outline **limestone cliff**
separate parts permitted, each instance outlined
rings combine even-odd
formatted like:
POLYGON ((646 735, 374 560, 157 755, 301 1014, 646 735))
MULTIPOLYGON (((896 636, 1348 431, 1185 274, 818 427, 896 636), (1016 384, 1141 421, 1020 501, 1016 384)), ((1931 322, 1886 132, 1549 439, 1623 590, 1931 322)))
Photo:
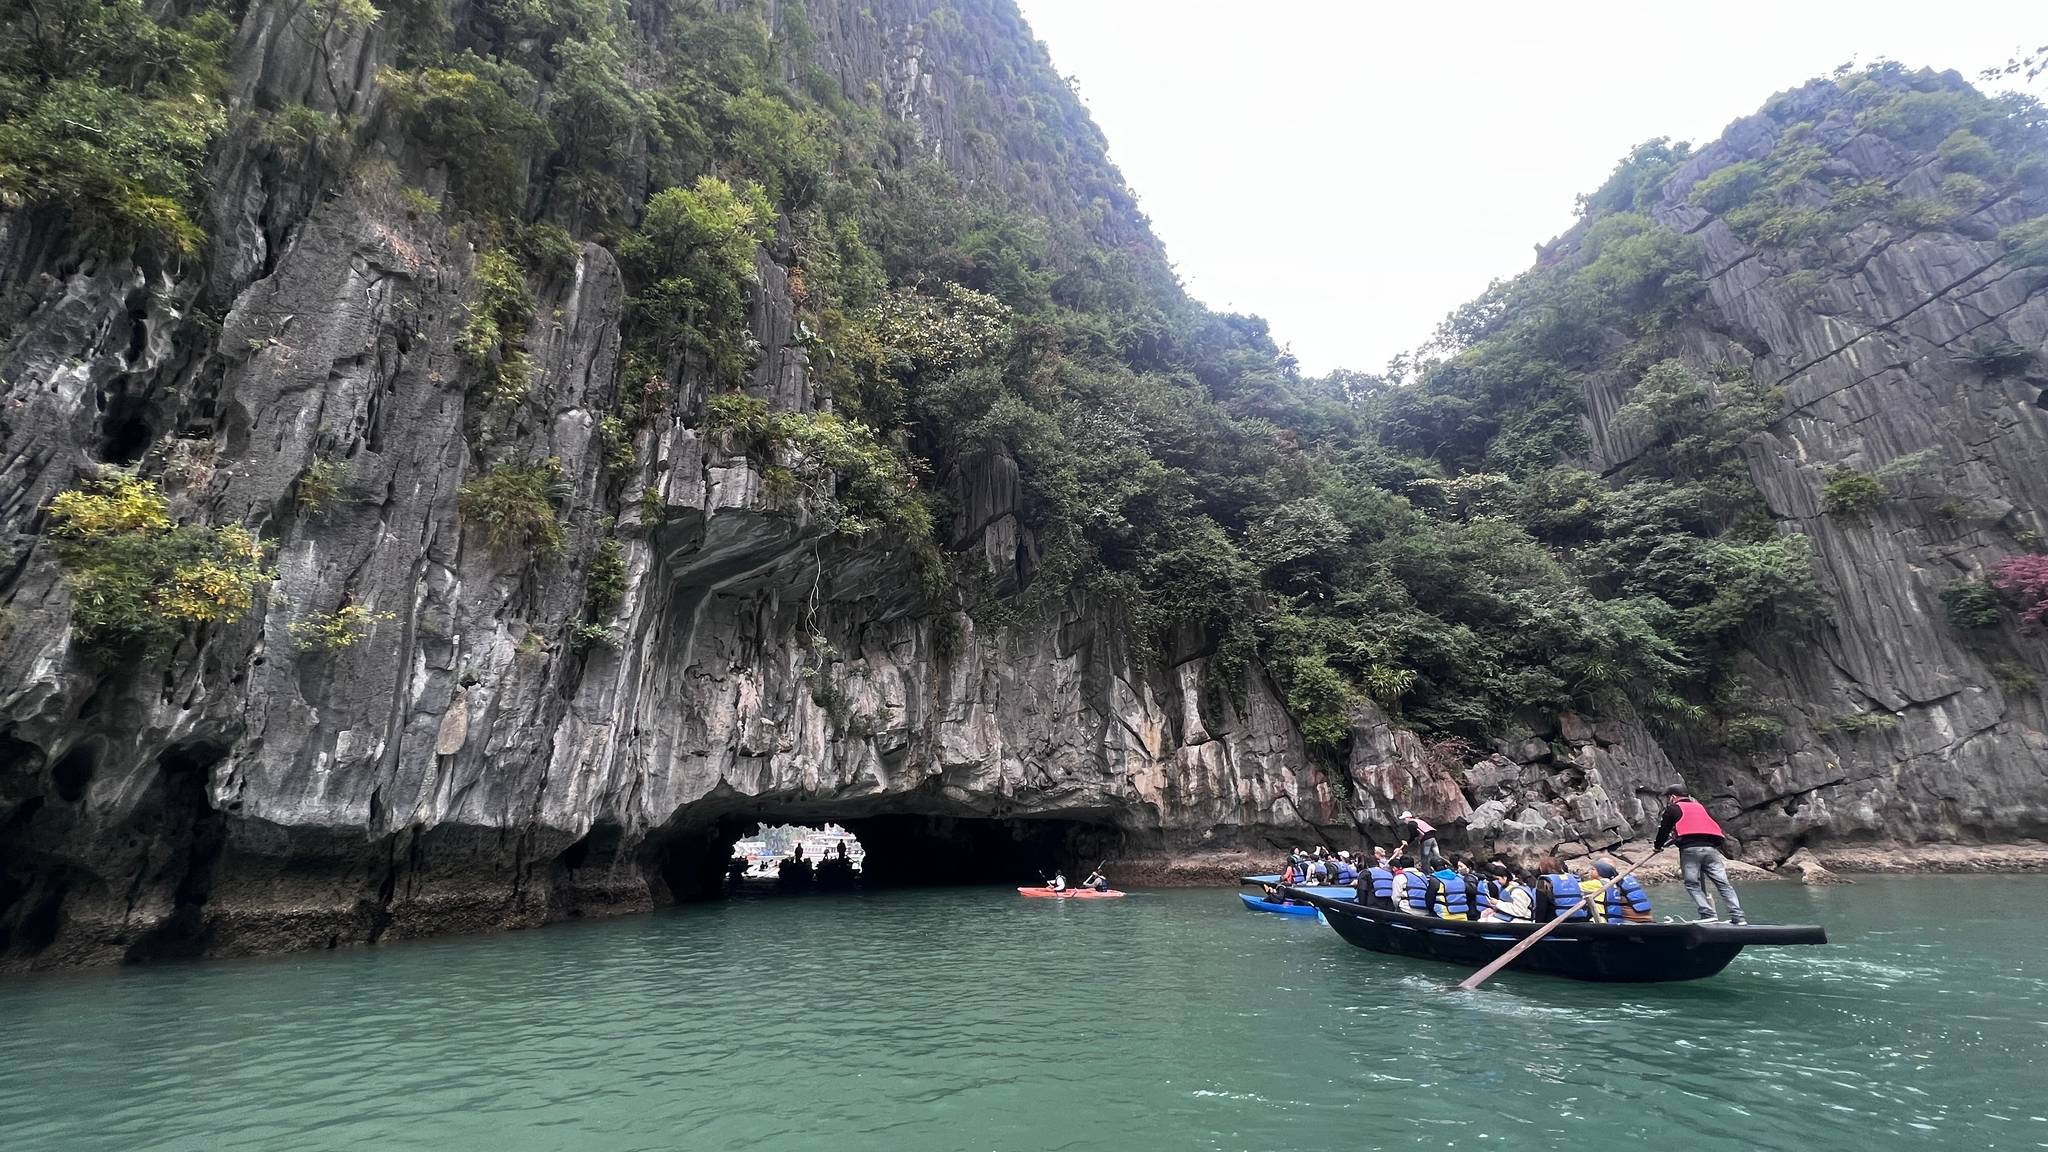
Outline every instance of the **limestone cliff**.
MULTIPOLYGON (((2048 658, 2038 626, 1964 626, 1945 610, 1943 593, 1980 584, 1998 560, 2040 550, 2048 518, 2048 374, 2038 354, 2048 340, 2048 276, 2012 251, 2012 232, 2048 208, 2041 172, 1999 189, 1971 175, 1945 126, 1905 133, 1873 121, 1867 92, 1892 85, 1928 107, 1970 91, 1957 75, 1891 73, 1868 80, 1817 81, 1778 97, 1636 193, 1637 206, 1672 231, 1694 237, 1705 299, 1670 335, 1673 352, 1701 372, 1775 388, 1770 416, 1742 453, 1778 531, 1810 540, 1822 611, 1798 625, 1748 631, 1735 673, 1759 736, 1738 748, 1686 724, 1643 725, 1625 711, 1590 720, 1566 714, 1554 730, 1512 734, 1469 768, 1436 762, 1421 742, 1371 716, 1352 749, 1351 776, 1383 796, 1425 792, 1434 812, 1486 837, 1529 845, 1608 838, 1653 818, 1656 791, 1681 773, 1759 863, 1772 864, 1808 844, 1978 842, 2036 838, 2048 830, 2048 658), (1747 167, 1779 178, 1779 217, 1811 232, 1794 244, 1700 194, 1703 181, 1747 167), (1869 507, 1829 507, 1829 479, 1878 477, 1869 507), (1907 210, 1842 208, 1843 189, 1907 210), (2014 363, 1990 369, 1983 350, 2002 346, 2014 363)), ((1617 418, 1637 387, 1635 372, 1589 373, 1582 382, 1590 468, 1613 477, 1651 447, 1641 428, 1617 418)), ((1586 237, 1582 228, 1543 249, 1541 263, 1571 262, 1586 237)))
MULTIPOLYGON (((178 260, 73 247, 46 211, 0 213, 0 528, 9 543, 0 680, 0 966, 315 947, 436 931, 529 924, 696 895, 736 829, 758 818, 840 820, 877 839, 922 837, 983 852, 1152 854, 1381 832, 1409 805, 1477 840, 1529 845, 1611 838, 1651 818, 1650 792, 1684 774, 1714 794, 1740 834, 1784 849, 1811 837, 1945 839, 2039 834, 2048 803, 2045 700, 2012 671, 2048 672, 2037 636, 1964 641, 1940 617, 1941 587, 2048 530, 2048 425, 2039 378, 1974 376, 1950 357, 1972 332, 2039 346, 2048 330, 2038 282, 2003 270, 1995 234, 2019 209, 1986 203, 1950 232, 1843 236, 1838 271, 1790 284, 1686 194, 1714 166, 1773 149, 1771 118, 1744 121, 1663 184, 1656 217, 1704 239, 1713 320, 1686 328, 1686 357, 1740 363, 1785 386, 1787 406, 1749 460, 1775 516, 1813 536, 1830 613, 1808 633, 1758 643, 1748 673, 1785 716, 1779 745, 1746 757, 1671 743, 1619 699, 1594 716, 1537 717, 1474 759, 1446 755, 1370 704, 1357 708, 1345 763, 1306 744, 1274 679, 1195 631, 1177 646, 1140 643, 1121 604, 1102 592, 1030 598, 1041 549, 1016 459, 1002 450, 937 459, 954 578, 1015 602, 1009 613, 975 613, 924 588, 903 541, 836 533, 773 490, 772 464, 703 417, 716 369, 704 355, 679 355, 663 370, 667 407, 620 443, 604 423, 629 389, 628 284, 613 231, 525 156, 524 213, 581 237, 565 257, 531 276, 530 389, 514 408, 484 401, 460 344, 478 305, 478 235, 419 207, 417 193, 451 196, 447 168, 399 128, 384 81, 405 47, 402 24, 338 21, 335 6, 252 2, 237 16, 226 62, 228 124, 206 159, 202 249, 178 260), (275 576, 244 618, 188 628, 169 650, 110 662, 83 650, 45 520, 52 500, 110 465, 159 481, 179 519, 247 526, 269 544, 275 576), (492 549, 461 509, 464 483, 501 464, 547 468, 567 545, 551 560, 492 549), (1872 468, 1929 449, 1941 483, 1851 524, 1819 513, 1824 466, 1872 468), (607 640, 588 637, 591 575, 609 538, 622 545, 623 574, 607 640), (329 648, 293 641, 293 628, 352 606, 368 613, 362 642, 329 648), (311 144, 266 129, 287 106, 334 117, 346 130, 311 144), (1831 719, 1875 711, 1897 719, 1846 737, 1831 719)), ((1162 259, 1096 132, 1007 3, 810 3, 801 81, 880 110, 913 142, 893 163, 937 162, 1149 267, 1162 259)), ((755 253, 743 395, 784 413, 827 408, 786 234, 755 253)), ((1927 181, 1927 161, 1846 131, 1827 142, 1838 163, 1890 182, 1927 181)), ((1632 449, 1604 428, 1626 384, 1585 388, 1595 452, 1611 467, 1632 449)), ((660 149, 634 138, 604 172, 646 184, 660 149)), ((459 39, 498 9, 462 3, 448 13, 459 39)), ((792 36, 791 8, 767 4, 762 26, 792 36)))
MULTIPOLYGON (((98 255, 52 267, 35 215, 0 216, 0 282, 12 296, 4 358, 4 516, 14 555, 5 578, 11 629, 0 674, 0 955, 46 965, 190 951, 274 950, 452 928, 523 924, 687 894, 722 862, 721 818, 1005 817, 1070 816, 1146 845, 1232 843, 1338 814, 1328 785, 1261 676, 1206 718, 1197 714, 1202 662, 1135 664, 1110 606, 1062 602, 1001 629, 926 610, 902 551, 849 543, 782 511, 763 489, 761 464, 681 418, 643 435, 630 476, 604 475, 598 424, 620 386, 622 272, 608 248, 591 242, 537 290, 532 394, 515 417, 479 413, 456 350, 478 252, 440 219, 407 212, 390 177, 359 159, 402 147, 384 128, 366 131, 338 156, 284 174, 251 126, 215 146, 205 256, 170 268, 98 255), (252 525, 274 546, 275 581, 247 619, 197 633, 143 665, 112 666, 75 651, 61 570, 37 535, 49 500, 106 462, 161 476, 179 515, 252 525), (565 556, 540 566, 496 554, 464 530, 457 497, 482 445, 511 445, 516 460, 558 462, 553 499, 570 531, 565 556), (648 495, 617 503, 627 570, 612 645, 575 642, 607 489, 648 495), (290 625, 346 604, 374 614, 366 641, 330 652, 294 645, 290 625), (337 491, 315 511, 294 494, 321 462, 338 462, 337 491)), ((1031 147, 991 152, 988 134, 955 131, 962 75, 1002 114, 1042 89, 1050 68, 1004 5, 963 26, 928 0, 820 7, 815 54, 853 94, 872 84, 920 142, 967 177, 1000 180, 1051 215, 1091 209, 1104 243, 1152 244, 1122 187, 1054 188, 1031 147), (1037 71, 1013 82, 972 71, 984 37, 1037 71), (939 50, 956 54, 946 73, 923 64, 939 50)), ((256 3, 234 39, 232 104, 239 111, 304 100, 379 126, 374 77, 396 51, 379 26, 324 32, 313 10, 256 3)), ((750 309, 755 359, 744 391, 782 410, 816 406, 784 266, 764 250, 750 309)), ((1015 466, 999 455, 955 472, 954 545, 990 568, 1015 570, 1032 545, 1018 518, 1015 466)), ((1069 95, 1059 149, 1103 147, 1069 95)), ((706 373, 687 364, 672 411, 699 410, 706 373)))
MULTIPOLYGON (((1750 471, 1776 520, 1810 538, 1827 612, 1811 629, 1757 644, 1749 675, 1786 725, 1778 744, 1710 769, 1743 834, 1788 845, 1811 838, 1975 839, 2041 836, 2048 828, 2048 698, 2041 686, 2048 664, 2039 629, 1961 629, 1944 614, 1942 592, 1983 576, 1998 559, 2038 549, 2048 526, 2048 373, 2038 359, 2007 375, 1971 363, 1971 350, 2001 343, 2037 351, 2048 341, 2048 306, 2041 271, 2014 264, 1999 234, 2040 213, 2039 193, 1973 195, 1937 227, 1870 220, 1827 242, 1819 276, 1746 242, 1688 195, 1712 171, 1783 147, 1789 124, 1817 121, 1812 137, 1837 180, 1879 183, 1912 204, 1955 199, 1955 158, 1871 131, 1831 108, 1831 86, 1818 84, 1781 96, 1766 113, 1738 121, 1669 180, 1654 213, 1673 228, 1702 238, 1714 324, 1689 329, 1686 353, 1705 363, 1737 363, 1783 390, 1783 411, 1747 450, 1750 471), (1829 513, 1822 495, 1829 476, 1851 472, 1885 477, 1889 495, 1864 515, 1829 513)), ((1612 397, 1595 387, 1587 398, 1595 420, 1612 397)), ((1627 456, 1626 443, 1603 445, 1609 465, 1627 456)))

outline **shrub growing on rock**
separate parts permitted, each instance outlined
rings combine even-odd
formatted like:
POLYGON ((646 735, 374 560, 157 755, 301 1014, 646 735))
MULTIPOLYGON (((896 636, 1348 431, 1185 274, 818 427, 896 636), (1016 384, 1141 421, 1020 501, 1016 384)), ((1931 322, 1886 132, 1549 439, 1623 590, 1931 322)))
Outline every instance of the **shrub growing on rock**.
POLYGON ((740 380, 750 360, 746 288, 755 278, 755 249, 772 235, 775 215, 760 186, 748 183, 736 185, 706 175, 689 188, 668 188, 649 199, 639 230, 619 243, 618 254, 637 284, 631 300, 635 321, 650 349, 664 356, 678 342, 707 356, 716 372, 726 380, 740 380))
MULTIPOLYGON (((593 622, 603 622, 615 616, 626 587, 627 573, 623 543, 616 538, 607 536, 598 545, 592 557, 586 581, 586 612, 593 622)), ((610 530, 610 522, 603 525, 605 532, 610 530)))
POLYGON ((189 623, 224 623, 242 617, 252 605, 257 588, 273 577, 263 566, 263 547, 239 524, 214 528, 176 524, 170 519, 166 497, 156 483, 117 471, 59 495, 48 510, 52 547, 64 568, 73 621, 85 645, 105 650, 167 647, 189 623))
POLYGON ((468 318, 455 343, 460 354, 485 373, 485 393, 494 402, 511 403, 523 398, 531 386, 532 364, 522 347, 525 333, 532 320, 535 303, 519 263, 505 250, 491 250, 480 256, 475 276, 478 297, 467 306, 468 318))
POLYGON ((1858 735, 1862 734, 1893 731, 1899 727, 1899 719, 1890 713, 1874 712, 1851 712, 1842 714, 1821 725, 1819 731, 1824 734, 1858 735))
POLYGON ((332 613, 321 613, 310 615, 289 625, 288 632, 296 646, 305 651, 331 651, 349 648, 368 635, 376 622, 394 620, 395 614, 388 612, 374 612, 360 605, 348 605, 332 613))
POLYGON ((295 501, 301 511, 311 514, 317 514, 325 509, 339 493, 341 479, 346 470, 346 464, 324 459, 315 461, 298 478, 295 491, 295 501))
POLYGON ((558 225, 544 221, 527 225, 519 230, 513 242, 523 265, 541 277, 566 275, 573 270, 581 252, 581 245, 564 229, 558 225))
POLYGON ((430 161, 447 165, 458 202, 480 211, 503 211, 517 206, 524 190, 529 154, 553 142, 546 123, 528 109, 536 86, 532 74, 517 65, 467 51, 438 65, 407 71, 386 69, 378 78, 391 106, 430 161))
POLYGON ((1712 172, 1694 185, 1689 197, 1692 203, 1709 212, 1717 214, 1724 213, 1745 203, 1763 187, 1767 176, 1762 163, 1752 160, 1728 165, 1712 172))
POLYGON ((1952 626, 1962 630, 1979 629, 1995 626, 2000 620, 1998 593, 1989 585, 1976 580, 1944 588, 1940 595, 1948 619, 1952 626))
POLYGON ((637 462, 637 454, 633 430, 621 416, 608 414, 600 418, 598 424, 599 438, 603 445, 606 466, 614 472, 626 472, 634 468, 637 462))
POLYGON ((562 531, 549 495, 560 474, 559 462, 552 458, 532 466, 501 465, 463 484, 458 502, 465 521, 478 530, 492 552, 503 553, 525 548, 536 559, 546 560, 560 554, 563 544, 562 531))
POLYGON ((1289 662, 1283 678, 1289 709, 1295 716, 1304 740, 1312 747, 1327 750, 1339 748, 1349 739, 1349 716, 1358 696, 1349 681, 1329 665, 1323 652, 1313 651, 1297 657, 1289 662))
POLYGON ((1786 725, 1776 716, 1752 713, 1733 717, 1725 722, 1722 729, 1724 741, 1732 748, 1744 752, 1760 752, 1777 746, 1786 732, 1786 725))
POLYGON ((619 637, 608 625, 593 623, 582 623, 570 629, 570 637, 575 647, 582 649, 597 647, 617 648, 619 643, 619 637))
POLYGON ((2034 362, 2035 352, 2011 340, 1977 337, 1970 339, 1954 358, 1988 380, 1996 380, 2015 375, 2027 369, 2034 362))
POLYGON ((2003 229, 1997 237, 2006 250, 2008 260, 2021 268, 2037 268, 2048 267, 2048 216, 2043 216, 2003 229))
POLYGON ((1894 214, 1900 224, 1914 231, 1937 231, 1949 229, 1961 215, 1961 211, 1956 204, 1945 200, 1929 198, 1915 198, 1898 201, 1893 208, 1894 214))
POLYGON ((886 525, 903 541, 917 546, 930 540, 932 513, 919 493, 916 477, 901 455, 880 440, 869 426, 831 412, 803 413, 771 410, 765 402, 733 391, 710 399, 706 412, 706 429, 723 435, 730 450, 764 457, 762 471, 765 493, 773 507, 788 508, 800 497, 807 512, 846 536, 861 536, 886 525))
POLYGON ((1944 178, 1942 185, 1942 194, 1950 201, 1965 208, 1973 207, 1988 198, 1992 191, 1991 185, 1981 178, 1967 173, 1953 173, 1944 178))
POLYGON ((1937 148, 1937 155, 1944 165, 1956 172, 1975 174, 1981 176, 1994 175, 1999 171, 2001 164, 1996 152, 1984 138, 1967 129, 1958 129, 1945 138, 1937 148))
POLYGON ((2009 694, 2031 693, 2040 688, 2040 679, 2029 667, 2012 661, 2004 661, 1993 666, 1992 671, 1994 679, 2001 689, 2009 694))
POLYGON ((1878 507, 1885 499, 1887 491, 1883 483, 1872 475, 1845 468, 1831 469, 1823 485, 1822 505, 1825 512, 1835 515, 1862 515, 1878 507))
POLYGON ((2040 623, 2048 612, 2048 555, 2023 555, 2005 558, 1994 566, 1990 582, 1993 587, 2014 597, 2021 604, 2021 618, 2028 623, 2040 623))

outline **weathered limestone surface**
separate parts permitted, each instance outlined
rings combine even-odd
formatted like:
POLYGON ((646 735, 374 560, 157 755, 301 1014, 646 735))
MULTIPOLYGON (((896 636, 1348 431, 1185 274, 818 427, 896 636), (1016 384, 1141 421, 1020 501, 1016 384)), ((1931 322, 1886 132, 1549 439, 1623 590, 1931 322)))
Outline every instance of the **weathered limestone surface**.
MULTIPOLYGON (((1270 830, 1343 822, 1331 771, 1311 761, 1265 677, 1209 686, 1200 651, 1170 667, 1138 665, 1127 650, 1114 606, 1067 603, 1007 629, 925 612, 905 556, 836 539, 769 505, 754 465, 676 419, 639 438, 635 475, 608 476, 594 429, 618 385, 622 277, 609 251, 587 245, 571 273, 539 288, 534 393, 513 411, 477 404, 455 350, 476 253, 439 224, 410 218, 372 164, 277 177, 252 137, 222 144, 205 267, 163 272, 110 261, 51 276, 26 219, 0 217, 0 284, 28 301, 0 352, 0 523, 12 550, 5 586, 12 621, 0 681, 0 965, 81 963, 165 954, 307 947, 441 930, 512 926, 669 899, 689 889, 673 845, 731 813, 1075 818, 1152 849, 1263 842, 1270 830), (163 480, 179 514, 248 524, 273 544, 277 581, 249 619, 199 634, 152 667, 105 666, 72 649, 61 573, 37 535, 48 499, 106 463, 136 464, 163 480), (457 492, 486 462, 558 462, 567 554, 541 566, 489 552, 461 522, 457 492), (657 523, 631 498, 616 501, 630 576, 612 647, 573 642, 608 486, 659 493, 657 523), (297 649, 289 625, 349 603, 378 614, 367 640, 334 653, 297 649), (315 511, 298 507, 294 483, 319 460, 342 463, 339 496, 315 511), (177 323, 201 303, 217 308, 217 334, 177 323)), ((905 0, 819 30, 849 87, 877 80, 941 158, 985 179, 1041 157, 978 153, 952 131, 943 85, 919 68, 928 2, 905 0)), ((236 48, 236 104, 330 103, 316 77, 331 74, 351 113, 370 115, 377 34, 320 42, 286 10, 255 4, 236 48)), ((1013 461, 997 458, 959 468, 957 544, 979 555, 1000 593, 1028 582, 1035 557, 1013 461)), ((754 323, 760 356, 748 391, 782 409, 815 407, 782 268, 763 254, 754 323)), ((1110 240, 1153 243, 1119 187, 1110 240)), ((684 364, 670 411, 691 412, 703 373, 684 364)), ((1079 190, 1024 187, 1048 211, 1074 212, 1079 190)), ((374 134, 356 161, 395 144, 374 134)))
MULTIPOLYGON (((2048 655, 2037 630, 1958 631, 1947 622, 1939 595, 2002 557, 2035 548, 2048 530, 2048 382, 2037 365, 2023 376, 1990 381, 1956 359, 1971 339, 2006 339, 2037 350, 2048 340, 2048 305, 2039 276, 2010 268, 1994 235, 2022 217, 2009 200, 1982 205, 1949 232, 1916 234, 1869 223, 1834 244, 1817 284, 1803 282, 1686 201, 1693 182, 1724 163, 1766 155, 1777 142, 1777 125, 1762 115, 1738 121, 1667 184, 1657 217, 1704 240, 1715 325, 1691 330, 1688 353, 1700 363, 1733 362, 1785 390, 1784 413, 1748 453, 1751 473, 1783 528, 1811 539, 1827 618, 1807 633, 1758 646, 1746 670, 1757 697, 1773 706, 1787 727, 1779 747, 1745 760, 1702 762, 1687 775, 1712 792, 1740 835, 1788 848, 1810 840, 1979 840, 2039 836, 2048 818, 2048 655), (1888 482, 1895 495, 1866 517, 1824 514, 1819 494, 1830 466, 1877 473, 1901 461, 1888 482), (1840 722, 1857 714, 1891 718, 1855 733, 1840 722)), ((1885 180, 1900 195, 1936 195, 1930 161, 1836 118, 1815 133, 1844 175, 1885 180)), ((1589 396, 1596 413, 1615 401, 1589 396)), ((1791 100, 1819 100, 1817 86, 1791 100)))
MULTIPOLYGON (((1000 629, 927 609, 907 560, 881 543, 849 543, 772 506, 750 461, 676 418, 640 436, 631 474, 612 475, 595 429, 619 385, 622 277, 612 254, 595 243, 538 295, 533 394, 514 409, 479 404, 455 349, 477 253, 442 227, 409 217, 371 160, 397 144, 376 134, 287 178, 250 131, 223 140, 214 166, 208 256, 183 270, 104 260, 53 270, 29 219, 0 215, 0 290, 17 302, 0 331, 0 586, 10 616, 0 661, 0 968, 301 948, 638 908, 688 894, 717 822, 756 815, 1077 820, 1103 830, 1150 875, 1173 877, 1183 856, 1389 835, 1397 812, 1414 807, 1459 840, 1527 850, 1600 847, 1654 826, 1658 790, 1684 776, 1773 861, 1807 840, 2000 838, 2041 833, 2048 807, 2048 700, 1999 686, 1997 663, 2048 670, 2038 641, 1964 639, 1942 622, 1939 589, 2048 529, 2048 430, 2038 380, 1984 383, 1949 361, 1957 341, 1981 329, 2038 345, 2048 334, 2048 304, 1995 267, 1990 243, 1958 236, 1851 236, 1865 251, 1810 302, 1683 196, 1718 156, 1768 151, 1770 128, 1746 120, 1672 183, 1659 215, 1707 240, 1719 326, 1691 333, 1691 356, 1748 364, 1787 388, 1787 412, 1750 461, 1775 515, 1813 539, 1832 614, 1810 636, 1758 648, 1748 674, 1788 723, 1782 751, 1739 762, 1664 747, 1633 714, 1558 717, 1475 751, 1429 746, 1370 707, 1357 716, 1348 764, 1312 758, 1263 673, 1212 684, 1201 644, 1149 663, 1132 654, 1115 606, 1069 600, 1000 629), (150 665, 106 666, 73 649, 61 574, 39 535, 49 499, 108 462, 162 478, 179 514, 248 525, 273 544, 278 581, 243 622, 202 631, 150 665), (458 488, 491 463, 558 461, 566 554, 536 567, 485 548, 458 515, 458 488), (1816 493, 1828 463, 1871 468, 1925 449, 1940 461, 1927 490, 1853 524, 1820 514, 1816 493), (589 561, 613 506, 629 564, 615 647, 575 643, 589 561), (335 653, 295 648, 290 624, 352 603, 378 614, 367 641, 335 653), (342 464, 339 496, 317 510, 298 507, 294 485, 319 460, 342 464), (1878 710, 1897 727, 1852 738, 1827 734, 1830 719, 1878 710)), ((814 19, 823 57, 850 91, 873 81, 941 159, 969 178, 1003 181, 1050 213, 1097 217, 1106 243, 1153 243, 1125 190, 1036 185, 1044 156, 995 152, 954 129, 958 94, 924 62, 972 45, 924 31, 931 0, 889 0, 814 19)), ((318 36, 304 10, 253 3, 233 63, 237 108, 300 101, 374 120, 378 33, 318 36)), ((952 468, 953 540, 1001 595, 1029 586, 1037 562, 1014 461, 1002 455, 952 468)), ((753 322, 760 353, 748 391, 784 410, 816 407, 781 267, 763 253, 753 322)), ((1903 180, 1907 160, 1857 137, 1834 142, 1847 164, 1903 180)), ((1606 464, 1627 456, 1602 422, 1625 397, 1592 388, 1588 418, 1606 464)), ((691 412, 704 374, 682 364, 670 411, 691 412)), ((1022 97, 989 75, 986 97, 1005 107, 1022 97)))

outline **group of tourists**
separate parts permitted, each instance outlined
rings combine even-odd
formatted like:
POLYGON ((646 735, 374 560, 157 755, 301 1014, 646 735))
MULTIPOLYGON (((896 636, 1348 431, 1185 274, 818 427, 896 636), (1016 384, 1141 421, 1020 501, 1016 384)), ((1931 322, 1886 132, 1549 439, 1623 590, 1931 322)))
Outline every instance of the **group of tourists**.
POLYGON ((1427 870, 1404 853, 1375 862, 1357 881, 1357 902, 1367 906, 1463 921, 1544 922, 1577 905, 1572 919, 1612 923, 1651 921, 1652 904, 1641 884, 1604 857, 1594 862, 1592 875, 1584 877, 1550 856, 1526 868, 1501 855, 1481 864, 1462 854, 1438 860, 1440 867, 1427 870))
MULTIPOLYGON (((1370 864, 1354 863, 1350 852, 1317 848, 1290 854, 1277 886, 1268 886, 1268 900, 1286 902, 1281 886, 1323 886, 1354 887, 1362 905, 1455 920, 1545 922, 1577 906, 1570 919, 1619 924, 1652 921, 1652 903, 1641 883, 1606 856, 1593 861, 1591 875, 1582 875, 1551 856, 1526 866, 1501 853, 1481 863, 1465 855, 1444 856, 1432 825, 1404 810, 1400 817, 1406 836, 1392 851, 1375 846, 1370 864)), ((1655 850, 1674 842, 1679 849, 1682 880, 1702 923, 1720 919, 1704 887, 1711 883, 1732 924, 1747 923, 1725 867, 1724 834, 1707 810, 1681 787, 1667 788, 1655 850)))
POLYGON ((1359 868, 1348 850, 1333 852, 1323 846, 1291 853, 1281 877, 1283 883, 1297 885, 1351 885, 1357 882, 1359 868))

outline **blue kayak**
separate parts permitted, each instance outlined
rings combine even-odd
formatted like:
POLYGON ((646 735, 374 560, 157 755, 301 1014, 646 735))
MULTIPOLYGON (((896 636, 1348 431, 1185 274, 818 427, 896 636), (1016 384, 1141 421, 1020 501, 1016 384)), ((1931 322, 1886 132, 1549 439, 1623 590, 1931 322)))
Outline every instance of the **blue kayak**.
POLYGON ((1266 901, 1263 897, 1245 893, 1239 893, 1240 899, 1248 910, 1264 912, 1288 916, 1313 917, 1317 915, 1317 910, 1313 904, 1282 904, 1266 901))
MULTIPOLYGON (((1347 899, 1352 898, 1341 894, 1355 891, 1355 885, 1295 885, 1300 890, 1313 891, 1323 894, 1332 899, 1347 899)), ((1240 878, 1240 885, 1269 885, 1277 887, 1283 882, 1278 874, 1268 875, 1249 875, 1240 878)))

